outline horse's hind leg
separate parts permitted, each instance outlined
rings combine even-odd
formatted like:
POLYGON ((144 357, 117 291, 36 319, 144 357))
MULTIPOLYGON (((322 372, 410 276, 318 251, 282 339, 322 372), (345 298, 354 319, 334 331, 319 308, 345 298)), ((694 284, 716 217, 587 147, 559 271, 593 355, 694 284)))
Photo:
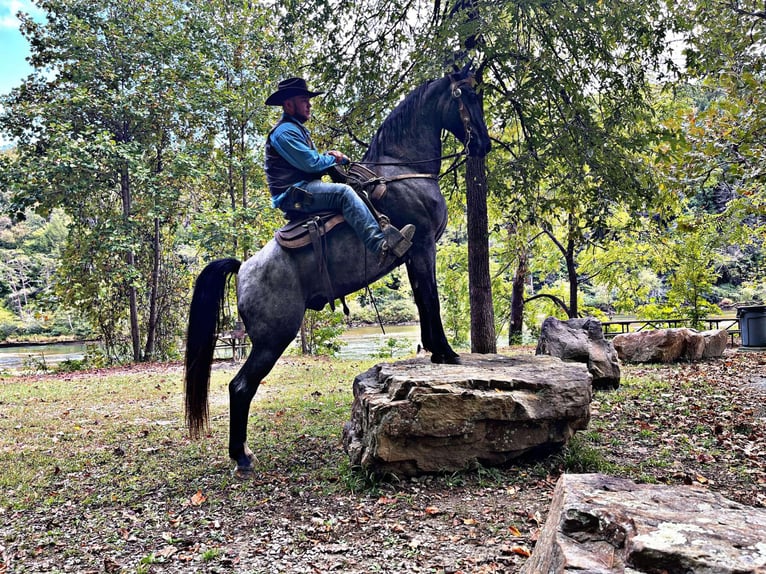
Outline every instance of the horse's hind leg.
POLYGON ((294 338, 300 326, 300 317, 291 336, 287 334, 283 328, 281 337, 271 339, 251 335, 252 349, 247 359, 229 385, 230 413, 230 430, 228 451, 230 456, 237 464, 236 471, 239 475, 252 471, 253 455, 247 445, 247 428, 250 405, 262 380, 267 376, 283 352, 294 338))

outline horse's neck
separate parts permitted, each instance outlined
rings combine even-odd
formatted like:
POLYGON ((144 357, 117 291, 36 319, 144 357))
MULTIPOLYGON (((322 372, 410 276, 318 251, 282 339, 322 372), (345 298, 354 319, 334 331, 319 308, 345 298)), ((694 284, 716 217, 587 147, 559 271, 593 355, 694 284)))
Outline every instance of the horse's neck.
POLYGON ((387 118, 376 135, 364 159, 370 161, 384 161, 388 163, 399 163, 403 166, 417 166, 418 171, 434 170, 438 172, 442 147, 440 117, 436 104, 436 100, 432 97, 419 106, 412 105, 398 108, 387 118), (394 129, 386 124, 390 122, 400 129, 394 129))

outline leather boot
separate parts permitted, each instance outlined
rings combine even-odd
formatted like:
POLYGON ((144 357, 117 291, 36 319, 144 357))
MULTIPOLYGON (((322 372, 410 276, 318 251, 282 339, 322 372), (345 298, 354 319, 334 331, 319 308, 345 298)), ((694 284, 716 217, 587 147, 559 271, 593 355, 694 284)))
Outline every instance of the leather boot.
POLYGON ((397 259, 401 258, 409 249, 412 245, 412 239, 415 233, 415 225, 407 224, 400 230, 396 229, 392 224, 385 227, 384 231, 386 238, 380 253, 380 262, 382 266, 392 263, 397 259))

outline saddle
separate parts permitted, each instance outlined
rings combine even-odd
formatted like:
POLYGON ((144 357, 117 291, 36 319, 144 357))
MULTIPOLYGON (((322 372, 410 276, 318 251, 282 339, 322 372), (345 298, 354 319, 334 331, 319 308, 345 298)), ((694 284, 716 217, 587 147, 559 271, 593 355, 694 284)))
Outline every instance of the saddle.
MULTIPOLYGON (((289 221, 275 233, 275 240, 285 249, 296 249, 312 244, 312 233, 319 238, 323 237, 345 220, 339 212, 325 211, 327 212, 307 213, 290 210, 285 210, 285 216, 289 221)), ((345 183, 351 186, 362 199, 378 221, 383 226, 388 225, 388 218, 375 209, 371 201, 377 201, 385 195, 387 189, 385 181, 368 168, 358 164, 352 164, 347 171, 334 167, 327 172, 335 183, 345 183)))
MULTIPOLYGON (((275 232, 276 242, 285 249, 296 249, 312 245, 317 267, 318 280, 322 286, 323 293, 333 311, 335 310, 335 292, 327 267, 325 236, 337 227, 345 222, 343 215, 335 211, 308 213, 288 210, 284 213, 289 222, 275 232)), ((337 168, 330 168, 329 174, 335 183, 347 183, 359 194, 380 223, 383 216, 377 212, 370 201, 366 188, 371 187, 375 200, 385 195, 385 184, 380 180, 370 183, 376 176, 371 170, 354 164, 347 172, 337 168)), ((344 313, 348 316, 348 309, 341 295, 344 313)))
MULTIPOLYGON (((311 213, 288 210, 284 213, 289 222, 275 232, 275 239, 279 245, 286 249, 296 249, 312 245, 317 265, 318 278, 323 287, 324 294, 333 312, 335 296, 327 265, 325 250, 326 235, 345 221, 341 213, 332 211, 311 213)), ((327 171, 331 178, 335 183, 345 183, 351 186, 365 203, 384 231, 390 224, 388 217, 376 210, 372 203, 381 199, 387 192, 386 182, 415 177, 423 177, 436 178, 430 174, 407 174, 386 180, 367 167, 359 164, 351 164, 347 171, 334 166, 327 171)), ((348 315, 348 310, 341 295, 344 311, 348 315)))
POLYGON ((312 235, 322 237, 328 233, 338 225, 345 222, 342 214, 334 211, 327 211, 308 214, 295 212, 289 212, 298 215, 298 217, 290 220, 284 226, 277 230, 275 237, 276 241, 283 247, 287 249, 295 249, 306 246, 312 243, 312 235))

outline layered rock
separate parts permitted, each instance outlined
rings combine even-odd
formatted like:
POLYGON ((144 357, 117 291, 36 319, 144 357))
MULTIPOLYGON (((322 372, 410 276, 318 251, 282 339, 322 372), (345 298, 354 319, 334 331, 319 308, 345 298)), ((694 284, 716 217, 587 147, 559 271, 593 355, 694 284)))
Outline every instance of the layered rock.
POLYGON ((536 351, 537 355, 546 354, 566 360, 585 363, 593 379, 593 388, 619 388, 620 376, 620 370, 617 352, 612 343, 604 337, 601 322, 592 317, 562 321, 553 317, 547 317, 542 325, 541 332, 536 351))
POLYGON ((692 574, 766 574, 766 510, 747 507, 705 490, 681 486, 675 487, 640 484, 627 480, 596 474, 584 475, 562 475, 556 487, 547 520, 532 554, 521 570, 522 574, 585 572, 596 574, 653 574, 661 572, 692 574))
POLYGON ((426 472, 463 470, 476 465, 500 465, 534 449, 562 446, 579 429, 586 429, 590 416, 591 378, 584 364, 564 362, 554 357, 541 356, 461 355, 462 365, 436 365, 424 358, 377 365, 355 379, 351 420, 344 428, 343 443, 352 463, 380 473, 390 472, 399 475, 415 475, 426 472))
POLYGON ((669 363, 681 360, 696 361, 703 358, 720 357, 728 344, 729 333, 725 330, 715 330, 700 332, 687 328, 671 328, 636 332, 617 335, 612 341, 620 359, 625 362, 654 363, 669 363))

